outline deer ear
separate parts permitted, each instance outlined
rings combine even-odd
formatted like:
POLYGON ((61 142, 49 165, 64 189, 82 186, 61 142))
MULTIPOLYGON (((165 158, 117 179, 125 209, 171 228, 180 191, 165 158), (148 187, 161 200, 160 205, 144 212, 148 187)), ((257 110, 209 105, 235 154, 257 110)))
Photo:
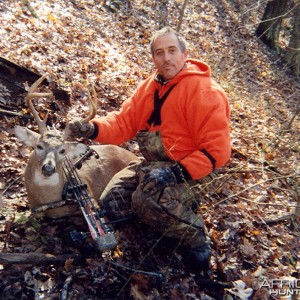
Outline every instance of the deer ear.
POLYGON ((28 146, 33 147, 35 147, 37 144, 39 140, 40 136, 41 135, 24 127, 16 126, 15 125, 14 131, 16 136, 19 140, 21 142, 28 146))
POLYGON ((76 143, 70 142, 72 143, 67 143, 68 147, 68 154, 71 159, 74 159, 78 157, 82 154, 87 150, 87 146, 81 143, 74 142, 76 143))

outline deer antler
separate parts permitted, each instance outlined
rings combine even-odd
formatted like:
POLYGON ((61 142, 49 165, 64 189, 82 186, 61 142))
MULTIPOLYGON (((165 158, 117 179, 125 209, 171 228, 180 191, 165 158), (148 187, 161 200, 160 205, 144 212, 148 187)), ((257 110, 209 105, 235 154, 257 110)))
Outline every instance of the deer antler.
POLYGON ((53 96, 52 92, 46 93, 37 93, 36 90, 41 83, 46 77, 46 75, 44 75, 41 77, 35 82, 32 85, 29 89, 26 98, 25 96, 25 101, 27 105, 30 109, 31 110, 35 120, 36 120, 39 130, 39 131, 42 135, 46 130, 46 128, 47 114, 44 120, 41 119, 37 111, 34 107, 32 103, 32 99, 36 97, 53 97, 53 96))
MULTIPOLYGON (((87 94, 89 105, 89 112, 88 116, 83 119, 80 119, 80 124, 86 124, 90 121, 96 116, 97 104, 97 95, 95 89, 93 85, 91 85, 90 89, 91 90, 87 89, 87 94)), ((70 135, 70 130, 67 123, 63 136, 66 141, 70 135)))
POLYGON ((97 95, 95 90, 94 85, 91 85, 91 88, 92 96, 89 90, 87 90, 88 98, 89 105, 90 109, 88 116, 82 120, 82 123, 87 123, 91 120, 96 116, 97 102, 97 95))

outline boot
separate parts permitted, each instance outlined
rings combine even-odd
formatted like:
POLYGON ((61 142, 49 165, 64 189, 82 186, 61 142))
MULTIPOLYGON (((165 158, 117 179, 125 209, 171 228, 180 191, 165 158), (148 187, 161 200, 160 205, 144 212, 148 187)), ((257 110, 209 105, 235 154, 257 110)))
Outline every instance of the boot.
POLYGON ((209 242, 207 242, 202 245, 194 248, 182 248, 181 251, 183 259, 183 262, 186 266, 188 270, 192 272, 207 271, 209 270, 210 266, 211 248, 209 242))

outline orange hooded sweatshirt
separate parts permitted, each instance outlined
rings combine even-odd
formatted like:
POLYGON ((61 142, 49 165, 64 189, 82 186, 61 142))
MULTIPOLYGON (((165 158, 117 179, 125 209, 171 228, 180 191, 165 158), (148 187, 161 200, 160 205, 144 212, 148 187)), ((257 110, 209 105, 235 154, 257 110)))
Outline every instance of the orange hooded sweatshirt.
POLYGON ((188 59, 185 66, 176 76, 166 83, 162 84, 157 79, 157 71, 141 83, 133 95, 123 103, 120 111, 110 113, 105 117, 92 120, 98 128, 98 133, 94 141, 111 144, 120 144, 135 137, 139 130, 160 131, 163 145, 169 158, 180 163, 188 172, 192 179, 199 179, 211 173, 213 169, 221 167, 229 160, 231 152, 229 125, 229 106, 227 98, 223 90, 211 77, 209 66, 201 61, 188 59), (154 110, 154 94, 157 89, 160 99, 173 84, 177 84, 170 93, 161 108, 161 125, 148 125, 147 121, 154 110))

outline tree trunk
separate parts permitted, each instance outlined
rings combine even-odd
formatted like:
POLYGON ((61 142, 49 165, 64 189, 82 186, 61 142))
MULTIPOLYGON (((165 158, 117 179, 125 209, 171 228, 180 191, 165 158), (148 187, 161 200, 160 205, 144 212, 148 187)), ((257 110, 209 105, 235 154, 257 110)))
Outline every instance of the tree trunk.
POLYGON ((287 7, 288 0, 272 0, 267 3, 262 20, 256 30, 256 34, 270 49, 275 50, 279 53, 278 41, 283 15, 287 7))
POLYGON ((293 26, 293 28, 289 42, 289 45, 286 51, 284 59, 291 68, 292 72, 296 77, 300 77, 300 5, 298 5, 297 10, 296 8, 293 26))
POLYGON ((179 32, 181 28, 181 25, 182 23, 185 10, 188 3, 188 0, 185 0, 182 6, 182 9, 181 10, 179 19, 177 27, 177 31, 179 32))

